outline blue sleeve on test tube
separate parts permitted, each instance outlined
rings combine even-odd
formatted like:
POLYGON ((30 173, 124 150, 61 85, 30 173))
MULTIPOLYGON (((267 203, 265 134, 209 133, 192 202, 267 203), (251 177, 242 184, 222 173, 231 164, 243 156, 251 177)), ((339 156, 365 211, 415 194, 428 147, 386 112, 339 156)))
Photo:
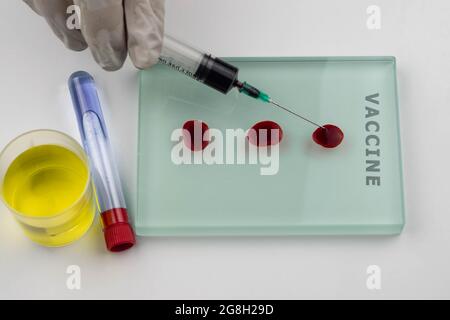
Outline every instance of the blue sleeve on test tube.
POLYGON ((85 134, 85 130, 83 130, 83 115, 90 111, 96 114, 102 126, 102 130, 107 140, 108 136, 104 123, 104 119, 99 100, 96 86, 93 77, 88 73, 84 71, 79 71, 74 73, 73 73, 69 79, 69 87, 75 111, 83 142, 83 144, 86 138, 85 134))
POLYGON ((73 103, 84 148, 88 156, 91 170, 96 190, 100 212, 115 208, 126 208, 118 172, 114 160, 98 95, 94 79, 91 75, 84 71, 80 71, 73 74, 69 80, 69 87, 73 103))

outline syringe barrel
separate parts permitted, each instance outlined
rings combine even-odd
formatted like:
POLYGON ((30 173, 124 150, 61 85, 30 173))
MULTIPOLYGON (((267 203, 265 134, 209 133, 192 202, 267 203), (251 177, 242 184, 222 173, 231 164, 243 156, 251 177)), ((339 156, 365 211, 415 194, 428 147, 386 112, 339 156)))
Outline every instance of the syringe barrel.
POLYGON ((213 57, 209 54, 200 51, 168 35, 165 35, 159 61, 186 75, 207 85, 225 94, 229 92, 233 87, 237 79, 238 73, 238 68, 218 58, 213 57))

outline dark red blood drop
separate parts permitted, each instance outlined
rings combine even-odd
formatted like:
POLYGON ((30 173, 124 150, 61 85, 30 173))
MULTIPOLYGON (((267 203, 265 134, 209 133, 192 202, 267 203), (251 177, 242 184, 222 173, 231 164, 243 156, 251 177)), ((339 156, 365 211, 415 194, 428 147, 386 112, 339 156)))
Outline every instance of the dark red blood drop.
POLYGON ((334 148, 338 146, 344 138, 344 134, 341 129, 336 126, 329 124, 323 125, 324 128, 320 128, 316 129, 312 135, 313 140, 318 144, 326 148, 334 148))
POLYGON ((209 143, 209 128, 206 123, 199 120, 189 120, 184 123, 183 128, 183 136, 184 142, 187 147, 193 151, 200 151, 204 149, 209 143))
POLYGON ((247 137, 250 143, 259 147, 274 145, 280 143, 283 137, 283 131, 281 127, 276 123, 272 121, 262 121, 257 123, 251 127, 247 134, 247 137), (272 130, 278 130, 276 135, 276 131, 272 132, 272 130))

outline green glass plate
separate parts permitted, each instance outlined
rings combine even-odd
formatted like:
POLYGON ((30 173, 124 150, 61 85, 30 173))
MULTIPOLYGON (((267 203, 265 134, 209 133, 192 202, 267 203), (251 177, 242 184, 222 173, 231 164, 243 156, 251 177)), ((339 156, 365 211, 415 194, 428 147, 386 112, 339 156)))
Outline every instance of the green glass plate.
POLYGON ((240 68, 239 78, 248 82, 269 93, 274 100, 321 124, 333 123, 339 126, 346 133, 343 143, 335 149, 325 149, 315 144, 311 138, 314 127, 281 110, 233 91, 227 95, 223 95, 165 66, 158 65, 148 71, 142 71, 140 77, 139 154, 138 175, 138 211, 134 219, 137 235, 157 236, 202 235, 248 235, 353 234, 380 235, 401 233, 404 223, 404 210, 395 61, 394 57, 326 57, 322 58, 237 58, 227 59, 240 68), (171 153, 178 142, 171 141, 172 133, 190 119, 204 120, 211 128, 222 130, 239 128, 246 130, 260 120, 273 120, 283 127, 284 136, 280 145, 278 173, 273 175, 261 175, 261 164, 217 164, 177 165, 172 160, 171 153))

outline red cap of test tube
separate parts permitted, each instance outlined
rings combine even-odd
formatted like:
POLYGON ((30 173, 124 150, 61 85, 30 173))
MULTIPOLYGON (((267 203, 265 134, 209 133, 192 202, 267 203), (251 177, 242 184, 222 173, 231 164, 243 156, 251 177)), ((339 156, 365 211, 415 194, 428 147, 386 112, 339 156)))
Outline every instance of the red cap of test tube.
POLYGON ((134 233, 130 224, 129 225, 127 210, 124 208, 113 208, 102 213, 101 216, 102 219, 104 236, 106 244, 108 250, 114 252, 118 252, 126 250, 133 246, 136 242, 134 233))

